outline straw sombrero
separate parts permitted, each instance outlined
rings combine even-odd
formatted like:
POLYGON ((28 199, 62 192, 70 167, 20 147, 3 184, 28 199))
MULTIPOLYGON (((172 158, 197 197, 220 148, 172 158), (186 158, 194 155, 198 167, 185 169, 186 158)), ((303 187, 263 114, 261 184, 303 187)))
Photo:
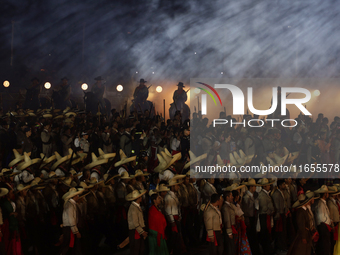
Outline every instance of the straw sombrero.
POLYGON ((12 167, 24 159, 24 156, 19 154, 19 152, 15 149, 13 149, 14 157, 14 158, 8 165, 8 167, 12 167))
POLYGON ((169 184, 166 186, 170 187, 175 185, 179 185, 179 184, 183 183, 183 178, 186 176, 184 175, 175 175, 174 177, 169 180, 169 184))
POLYGON ((147 176, 151 174, 147 173, 143 173, 143 171, 142 171, 138 169, 138 170, 135 171, 134 177, 143 176, 147 176))
POLYGON ((105 164, 108 162, 108 159, 103 159, 97 158, 95 154, 93 153, 91 154, 92 158, 92 162, 84 167, 86 168, 84 169, 91 169, 96 166, 100 165, 105 164))
POLYGON ((150 190, 148 194, 149 194, 149 198, 150 197, 155 194, 158 194, 159 191, 156 189, 154 190, 150 190))
POLYGON ((19 184, 16 189, 16 192, 14 193, 18 193, 22 191, 30 188, 31 186, 32 185, 28 185, 24 186, 23 184, 19 184))
POLYGON ((133 201, 144 195, 147 191, 145 190, 134 190, 126 196, 126 200, 129 201, 133 201))
POLYGON ((31 181, 31 186, 36 186, 37 185, 42 181, 40 177, 35 177, 35 179, 33 179, 32 183, 31 181))
POLYGON ((123 150, 120 149, 120 160, 115 163, 114 166, 117 167, 125 164, 135 160, 136 158, 136 156, 133 156, 128 158, 123 151, 123 150))
POLYGON ((160 184, 159 187, 157 184, 156 190, 158 190, 158 192, 166 192, 171 190, 164 184, 160 184))
POLYGON ((78 177, 82 175, 82 173, 78 173, 73 169, 68 172, 74 177, 78 177))
POLYGON ((72 178, 71 179, 70 177, 65 179, 62 181, 62 185, 63 184, 68 187, 72 187, 72 178))
POLYGON ((159 162, 158 166, 154 169, 154 172, 159 173, 165 170, 167 165, 167 163, 163 157, 159 154, 157 154, 158 162, 159 162))
POLYGON ((236 183, 233 183, 233 184, 223 189, 225 191, 229 191, 238 190, 246 186, 244 185, 240 185, 236 183))
POLYGON ((267 186, 272 184, 276 181, 274 180, 269 181, 267 178, 262 178, 264 179, 259 180, 258 184, 260 185, 258 186, 267 186))
POLYGON ((74 112, 68 112, 64 114, 68 119, 71 115, 75 116, 78 115, 74 112))
POLYGON ((134 177, 132 174, 131 177, 127 171, 125 171, 121 173, 123 174, 120 175, 120 179, 133 179, 134 177))
POLYGON ((32 165, 37 163, 41 161, 41 160, 42 159, 38 158, 31 160, 29 156, 25 151, 24 154, 24 161, 17 166, 17 170, 21 171, 27 168, 32 165))
POLYGON ((114 175, 104 174, 103 178, 105 183, 105 184, 109 183, 112 179, 121 176, 118 174, 114 175))
POLYGON ((166 169, 168 168, 177 161, 181 159, 181 154, 180 152, 172 156, 169 151, 165 148, 165 149, 164 153, 162 150, 161 154, 164 159, 167 163, 166 167, 164 168, 166 169))
POLYGON ((107 153, 105 154, 101 148, 98 148, 99 158, 104 159, 108 159, 115 158, 116 154, 117 153, 107 153))
POLYGON ((12 170, 7 168, 3 168, 1 171, 0 176, 10 176, 12 174, 12 170))
POLYGON ((207 153, 200 155, 202 156, 196 157, 194 154, 194 153, 189 150, 190 161, 189 162, 185 164, 184 169, 188 168, 192 165, 201 161, 207 157, 207 153))
POLYGON ((51 157, 47 158, 45 156, 42 152, 40 155, 42 160, 43 159, 45 160, 41 163, 40 168, 40 169, 44 167, 46 165, 50 163, 56 159, 56 155, 52 155, 51 157))
POLYGON ((62 157, 61 156, 58 152, 55 152, 56 159, 57 161, 52 165, 51 170, 52 171, 53 171, 60 165, 68 160, 71 156, 72 155, 69 155, 62 157))
POLYGON ((312 192, 308 192, 310 193, 303 194, 303 193, 298 196, 298 200, 293 204, 292 208, 297 208, 302 206, 306 204, 312 199, 314 198, 314 193, 312 192))
POLYGON ((326 193, 331 193, 329 194, 334 193, 337 191, 335 191, 329 190, 328 186, 324 185, 323 185, 318 189, 313 192, 319 194, 326 193))
POLYGON ((85 189, 89 189, 93 187, 95 185, 89 185, 85 182, 81 182, 80 185, 81 187, 85 189))
POLYGON ((254 179, 250 178, 249 180, 248 178, 248 182, 245 182, 244 185, 249 186, 261 186, 259 185, 258 185, 254 179))
POLYGON ((71 198, 82 193, 85 190, 81 188, 76 189, 78 188, 76 188, 72 187, 68 192, 63 195, 63 197, 62 197, 65 202, 69 200, 71 198))
POLYGON ((0 188, 0 197, 2 197, 8 194, 9 190, 6 188, 0 188))

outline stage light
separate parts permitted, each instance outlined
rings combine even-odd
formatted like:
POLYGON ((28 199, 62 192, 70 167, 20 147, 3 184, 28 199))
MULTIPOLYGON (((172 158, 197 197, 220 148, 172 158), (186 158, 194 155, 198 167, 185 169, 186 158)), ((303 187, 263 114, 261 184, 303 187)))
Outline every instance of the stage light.
POLYGON ((199 94, 200 93, 200 89, 199 88, 195 88, 194 91, 195 94, 199 94))
POLYGON ((50 82, 46 82, 44 85, 45 89, 50 89, 51 87, 51 83, 50 82))
POLYGON ((314 90, 313 95, 314 93, 314 96, 318 97, 320 95, 320 91, 318 90, 314 90))
POLYGON ((155 72, 152 72, 153 75, 155 72))
POLYGON ((86 91, 88 89, 88 85, 85 83, 84 82, 81 86, 82 90, 86 91))
POLYGON ((162 87, 161 86, 157 86, 156 88, 156 92, 161 93, 162 91, 162 87))
POLYGON ((7 87, 11 86, 10 85, 9 81, 5 80, 3 83, 3 86, 7 88, 7 87))
POLYGON ((116 88, 118 92, 124 91, 123 90, 123 86, 122 85, 118 85, 116 88))
POLYGON ((224 73, 225 72, 221 72, 222 76, 224 73))

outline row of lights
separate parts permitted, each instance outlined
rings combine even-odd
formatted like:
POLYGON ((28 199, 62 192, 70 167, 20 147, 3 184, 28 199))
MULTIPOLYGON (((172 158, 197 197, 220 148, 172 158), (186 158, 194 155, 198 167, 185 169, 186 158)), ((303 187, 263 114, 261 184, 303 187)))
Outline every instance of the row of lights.
MULTIPOLYGON (((88 85, 85 83, 84 82, 81 86, 81 89, 85 91, 88 89, 88 85)), ((7 88, 8 87, 10 86, 10 82, 7 80, 6 79, 3 83, 3 86, 7 88)), ((45 82, 44 86, 47 90, 51 88, 51 83, 49 82, 45 82)), ((123 91, 123 86, 119 84, 116 88, 117 91, 119 92, 123 91)), ((156 88, 156 92, 161 93, 163 89, 162 88, 161 86, 157 86, 156 88)), ((199 94, 199 90, 198 88, 198 92, 199 94)))

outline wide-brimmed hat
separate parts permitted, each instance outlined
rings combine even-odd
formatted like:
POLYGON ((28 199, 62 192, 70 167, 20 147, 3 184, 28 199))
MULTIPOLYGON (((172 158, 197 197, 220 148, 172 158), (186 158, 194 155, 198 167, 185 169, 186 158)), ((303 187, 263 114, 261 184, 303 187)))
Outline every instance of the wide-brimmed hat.
POLYGON ((52 155, 52 156, 48 158, 47 159, 43 153, 40 154, 42 161, 43 159, 43 161, 40 166, 40 169, 44 167, 46 165, 50 163, 56 159, 56 155, 52 155))
POLYGON ((17 170, 21 171, 29 167, 30 166, 35 164, 41 161, 41 159, 39 158, 33 159, 31 160, 29 156, 25 151, 24 154, 24 161, 17 166, 17 170))
POLYGON ((134 177, 132 174, 131 177, 127 171, 123 171, 121 175, 120 174, 120 179, 133 179, 134 177))
POLYGON ((24 186, 23 184, 19 184, 16 189, 16 192, 14 193, 18 193, 22 191, 30 188, 31 186, 32 185, 28 185, 24 186))
POLYGON ((185 87, 183 83, 184 82, 180 82, 176 85, 179 87, 185 88, 183 87, 185 87))
POLYGON ((138 170, 135 171, 134 177, 142 176, 146 176, 151 175, 149 173, 145 173, 142 171, 138 169, 138 170))
POLYGON ((71 155, 69 155, 62 157, 61 156, 58 152, 55 152, 56 159, 57 161, 52 165, 51 170, 52 171, 53 171, 60 165, 65 162, 69 159, 70 159, 71 155))
POLYGON ((14 158, 8 165, 8 167, 12 167, 17 164, 21 161, 24 160, 24 156, 19 154, 19 152, 15 149, 14 150, 13 148, 14 158))
POLYGON ((99 81, 105 80, 100 76, 99 76, 95 78, 94 79, 94 80, 99 81))
POLYGON ((240 185, 236 183, 233 183, 233 184, 223 189, 225 191, 229 191, 238 190, 246 186, 244 185, 240 185))
POLYGON ((72 115, 74 116, 78 115, 74 112, 68 112, 64 114, 66 118, 68 118, 72 115))
POLYGON ((90 184, 89 186, 86 182, 82 181, 84 182, 80 182, 80 186, 85 189, 89 189, 93 187, 95 185, 90 184))
POLYGON ((39 184, 39 183, 43 181, 42 180, 40 177, 36 177, 32 180, 31 185, 31 186, 35 186, 39 184))
POLYGON ((147 81, 142 78, 141 80, 140 78, 140 83, 146 83, 147 81))
POLYGON ((12 169, 4 168, 1 170, 0 176, 10 176, 12 173, 12 169))
POLYGON ((181 152, 178 153, 174 155, 170 155, 172 154, 165 148, 164 153, 163 151, 161 152, 162 156, 165 160, 167 163, 166 167, 164 168, 166 169, 168 168, 177 161, 181 159, 181 152))
POLYGON ((63 184, 68 187, 72 187, 72 178, 69 177, 65 179, 62 181, 62 185, 63 184))
POLYGON ((235 151, 233 155, 233 153, 229 153, 230 163, 230 165, 235 166, 237 168, 241 167, 241 166, 245 165, 246 161, 246 159, 241 158, 235 151), (237 155, 237 160, 234 155, 234 154, 237 155))
POLYGON ((157 166, 154 170, 154 172, 159 173, 165 170, 167 165, 167 163, 165 159, 159 154, 157 154, 158 162, 159 162, 157 166))
POLYGON ((99 157, 98 158, 108 159, 115 158, 116 154, 117 153, 107 153, 105 154, 101 148, 98 148, 99 157))
POLYGON ((166 186, 166 185, 162 183, 163 184, 157 185, 156 190, 158 190, 158 192, 166 192, 171 190, 166 186))
POLYGON ((159 191, 156 189, 154 190, 150 190, 148 194, 149 194, 149 198, 150 197, 155 194, 158 194, 159 191))
POLYGON ((189 162, 185 164, 184 169, 188 168, 192 165, 196 163, 201 161, 207 157, 207 153, 203 154, 200 156, 196 157, 193 152, 192 152, 189 150, 190 161, 189 162))
POLYGON ((248 182, 245 182, 244 185, 249 186, 261 186, 259 185, 258 185, 254 179, 250 178, 249 180, 248 178, 248 182))
POLYGON ((334 196, 340 194, 340 191, 338 187, 334 185, 335 186, 331 186, 327 188, 331 191, 332 191, 331 195, 334 196))
POLYGON ((133 156, 128 158, 123 151, 123 150, 120 149, 120 160, 115 163, 114 166, 117 167, 125 164, 135 160, 136 158, 136 156, 133 156))
POLYGON ((72 169, 68 172, 74 177, 78 177, 82 175, 82 173, 80 173, 82 172, 78 173, 73 169, 72 169))
POLYGON ((85 190, 81 188, 76 189, 78 188, 73 187, 71 188, 70 188, 68 192, 63 195, 63 197, 62 197, 65 202, 71 198, 82 193, 85 190))
POLYGON ((52 114, 48 113, 47 114, 43 114, 43 118, 51 118, 54 116, 52 114))
POLYGON ((258 184, 260 185, 258 186, 267 186, 272 184, 276 181, 274 180, 269 181, 267 178, 261 178, 263 179, 259 180, 258 184))
POLYGON ((0 197, 2 197, 8 194, 9 190, 6 188, 0 188, 0 197))
POLYGON ((293 204, 292 208, 297 208, 302 206, 306 204, 312 199, 314 198, 314 193, 312 192, 308 192, 310 193, 303 194, 303 193, 298 196, 298 200, 293 204))
MULTIPOLYGON (((254 154, 250 155, 247 156, 243 151, 243 149, 242 151, 240 148, 239 153, 240 158, 245 160, 246 161, 245 164, 250 164, 255 155, 254 154)), ((235 155, 239 155, 235 152, 234 153, 235 158, 237 156, 235 155)))
POLYGON ((120 176, 119 174, 114 175, 104 174, 103 178, 105 182, 105 184, 106 184, 112 180, 113 179, 120 176))
POLYGON ((305 193, 306 195, 312 192, 314 195, 314 199, 319 199, 320 198, 320 194, 313 192, 309 190, 308 189, 305 193))
POLYGON ((101 159, 96 157, 96 155, 92 152, 91 154, 92 158, 92 162, 84 167, 86 168, 84 169, 91 169, 96 166, 100 165, 105 164, 108 162, 108 159, 104 159, 104 158, 101 159))
POLYGON ((60 81, 65 80, 69 81, 69 80, 66 76, 60 79, 62 80, 60 81))
POLYGON ((186 176, 184 175, 175 175, 174 177, 169 180, 169 184, 166 186, 170 187, 175 185, 179 185, 179 184, 183 183, 183 178, 186 176))
POLYGON ((328 186, 324 185, 323 185, 318 189, 313 192, 319 194, 326 193, 335 193, 336 191, 329 190, 328 186))
POLYGON ((145 190, 134 190, 126 196, 126 200, 129 201, 133 201, 144 195, 147 191, 145 190))
POLYGON ((98 181, 97 178, 93 177, 87 182, 87 183, 90 188, 95 187, 93 186, 98 185, 104 182, 105 181, 98 181))

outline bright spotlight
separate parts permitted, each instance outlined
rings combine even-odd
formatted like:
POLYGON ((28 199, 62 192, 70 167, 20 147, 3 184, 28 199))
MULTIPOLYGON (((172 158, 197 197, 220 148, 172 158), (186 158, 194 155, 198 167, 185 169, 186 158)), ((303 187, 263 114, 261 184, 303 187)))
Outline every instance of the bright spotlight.
POLYGON ((3 82, 3 86, 5 87, 9 87, 10 86, 10 82, 6 80, 3 82))
POLYGON ((45 89, 50 89, 51 87, 51 83, 50 82, 46 82, 44 85, 45 89))
POLYGON ((199 88, 195 88, 194 91, 195 94, 199 94, 200 93, 200 89, 199 88))
POLYGON ((313 96, 317 96, 316 97, 320 95, 320 91, 318 90, 314 90, 313 94, 315 95, 313 96))
POLYGON ((161 93, 162 91, 162 87, 161 86, 157 86, 156 88, 156 92, 161 93))
POLYGON ((118 85, 116 88, 118 92, 124 91, 123 90, 123 86, 122 85, 118 85))
POLYGON ((82 90, 84 90, 84 91, 88 89, 88 85, 85 83, 84 82, 81 86, 82 90))

